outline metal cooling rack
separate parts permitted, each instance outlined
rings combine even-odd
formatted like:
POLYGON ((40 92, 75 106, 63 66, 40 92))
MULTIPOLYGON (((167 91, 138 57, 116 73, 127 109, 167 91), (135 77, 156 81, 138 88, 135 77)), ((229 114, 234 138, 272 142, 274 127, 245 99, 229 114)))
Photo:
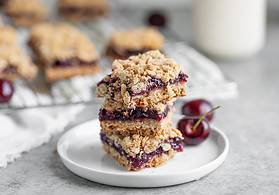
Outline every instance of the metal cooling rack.
MULTIPOLYGON (((95 95, 95 86, 104 76, 110 72, 110 68, 111 62, 107 59, 103 58, 100 62, 102 70, 100 74, 94 76, 78 77, 63 81, 59 81, 51 86, 45 83, 41 75, 39 77, 36 81, 29 82, 29 81, 20 80, 15 82, 16 90, 14 96, 9 104, 0 104, 0 111, 5 111, 20 110, 30 108, 38 108, 47 107, 66 106, 78 104, 90 104, 99 102, 95 95)), ((237 95, 237 87, 236 83, 225 77, 217 66, 217 65, 181 41, 179 39, 176 34, 167 29, 163 33, 167 39, 164 49, 167 55, 171 56, 183 66, 189 76, 188 90, 188 94, 187 98, 191 98, 202 97, 211 99, 216 98, 227 98, 237 95)), ((141 24, 129 23, 125 16, 118 16, 112 15, 111 17, 98 22, 78 24, 77 26, 84 32, 89 35, 99 51, 103 51, 105 45, 111 33, 116 30, 130 28, 141 24)), ((25 43, 29 33, 25 29, 20 29, 19 32, 21 42, 26 51, 30 52, 25 43)))

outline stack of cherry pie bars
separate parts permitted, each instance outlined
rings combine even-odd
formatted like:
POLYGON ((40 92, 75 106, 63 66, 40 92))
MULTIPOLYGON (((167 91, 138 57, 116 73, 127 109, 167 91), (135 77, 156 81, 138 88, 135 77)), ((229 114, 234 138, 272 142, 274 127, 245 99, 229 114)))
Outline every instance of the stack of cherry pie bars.
POLYGON ((166 57, 158 51, 154 50, 136 56, 132 56, 125 60, 115 60, 112 65, 112 73, 99 82, 97 89, 97 95, 106 99, 99 113, 99 118, 101 126, 101 131, 100 135, 105 151, 119 163, 129 170, 135 171, 150 167, 157 167, 169 160, 178 152, 183 151, 183 139, 180 131, 172 127, 172 114, 174 101, 179 97, 186 95, 186 87, 187 75, 181 71, 181 66, 171 59, 166 57))

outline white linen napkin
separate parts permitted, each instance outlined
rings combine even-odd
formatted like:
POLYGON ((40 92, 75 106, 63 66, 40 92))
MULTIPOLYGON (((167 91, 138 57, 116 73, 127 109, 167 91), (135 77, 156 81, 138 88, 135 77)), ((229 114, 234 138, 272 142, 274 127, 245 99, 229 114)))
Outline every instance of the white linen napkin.
POLYGON ((84 106, 78 106, 64 108, 42 109, 33 109, 22 111, 7 115, 0 115, 0 125, 1 123, 0 132, 0 167, 5 167, 16 159, 20 157, 23 152, 26 152, 47 142, 48 142, 52 135, 56 134, 64 130, 65 127, 71 123, 78 113, 80 113, 84 106))

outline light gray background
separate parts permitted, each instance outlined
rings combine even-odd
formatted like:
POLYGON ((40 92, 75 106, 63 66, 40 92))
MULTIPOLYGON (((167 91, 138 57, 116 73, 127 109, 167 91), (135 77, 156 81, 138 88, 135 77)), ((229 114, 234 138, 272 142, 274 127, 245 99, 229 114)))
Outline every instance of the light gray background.
MULTIPOLYGON (((110 194, 173 194, 250 194, 279 194, 279 188, 279 102, 279 11, 274 10, 269 12, 269 20, 267 28, 267 44, 263 51, 253 58, 244 61, 232 62, 227 62, 216 60, 223 72, 231 77, 239 84, 239 89, 240 95, 238 99, 222 101, 215 101, 214 104, 222 105, 222 109, 218 111, 215 124, 223 130, 229 138, 231 144, 231 148, 228 157, 223 165, 213 173, 198 181, 171 187, 151 189, 129 189, 107 186, 91 182, 74 175, 64 167, 59 158, 56 151, 56 143, 60 135, 55 136, 49 143, 37 148, 26 154, 5 169, 0 169, 0 194, 110 194)), ((190 43, 192 39, 191 28, 191 12, 188 8, 187 10, 177 10, 171 14, 172 22, 172 28, 178 32, 184 39, 190 43)), ((91 118, 96 117, 98 106, 93 106, 89 115, 87 113, 87 118, 91 118)), ((83 115, 77 120, 84 120, 83 115)))

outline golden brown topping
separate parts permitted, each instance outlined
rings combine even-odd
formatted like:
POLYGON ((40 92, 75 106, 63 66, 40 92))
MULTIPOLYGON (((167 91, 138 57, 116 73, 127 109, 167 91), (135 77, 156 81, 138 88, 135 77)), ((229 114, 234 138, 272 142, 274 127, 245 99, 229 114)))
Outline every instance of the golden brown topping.
POLYGON ((175 79, 179 74, 181 70, 181 66, 172 59, 171 58, 167 58, 157 50, 153 50, 155 51, 150 51, 140 55, 136 56, 132 56, 126 60, 114 60, 112 67, 112 77, 118 77, 122 83, 129 83, 129 87, 136 89, 141 87, 145 85, 148 80, 152 78, 156 78, 161 80, 164 82, 168 82, 175 79))
POLYGON ((65 24, 52 24, 46 23, 44 24, 39 24, 32 28, 30 41, 35 48, 38 52, 40 56, 46 64, 50 64, 57 59, 62 60, 76 57, 84 61, 95 61, 98 57, 96 50, 94 46, 91 42, 89 38, 73 26, 65 24))
POLYGON ((23 53, 21 49, 15 46, 10 46, 4 45, 6 46, 0 46, 0 71, 3 70, 8 67, 15 67, 17 71, 17 73, 25 78, 33 79, 35 76, 37 72, 37 67, 33 64, 31 60, 27 55, 23 53))
POLYGON ((44 16, 46 13, 45 8, 41 1, 39 0, 27 0, 29 1, 23 0, 8 0, 5 6, 5 10, 9 15, 27 13, 31 13, 34 15, 44 16))
POLYGON ((15 30, 11 27, 7 26, 0 26, 0 45, 15 45, 16 43, 17 37, 16 39, 16 34, 15 30))
POLYGON ((124 50, 130 49, 134 50, 147 49, 154 50, 158 49, 158 50, 162 49, 164 41, 163 37, 158 31, 153 28, 139 28, 141 29, 137 29, 129 31, 123 31, 117 32, 113 34, 109 44, 110 45, 116 48, 119 50, 123 49, 124 50))

